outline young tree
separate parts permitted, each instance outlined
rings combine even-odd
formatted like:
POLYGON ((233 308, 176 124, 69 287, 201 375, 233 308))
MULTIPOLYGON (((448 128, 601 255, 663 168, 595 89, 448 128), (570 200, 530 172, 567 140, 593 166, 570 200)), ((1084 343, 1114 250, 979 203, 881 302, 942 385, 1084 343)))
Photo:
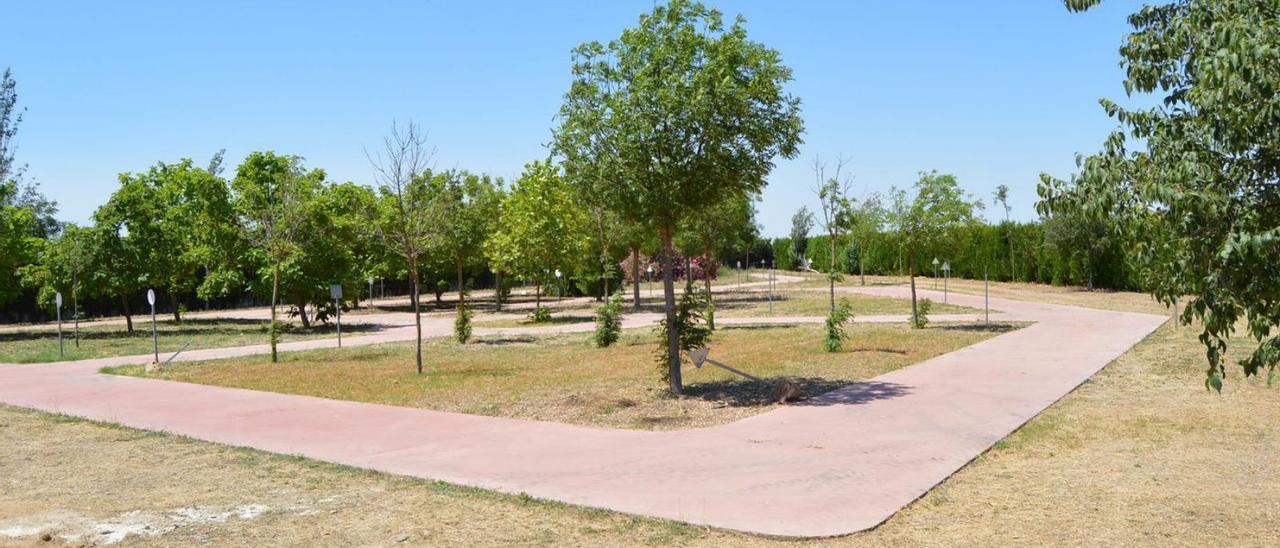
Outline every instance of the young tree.
POLYGON ((430 245, 430 199, 425 178, 429 176, 428 166, 432 153, 427 147, 426 138, 411 121, 403 130, 393 123, 390 134, 383 140, 383 150, 376 155, 367 155, 373 168, 381 197, 376 226, 387 248, 404 260, 408 269, 411 290, 410 295, 415 317, 415 357, 417 373, 422 374, 422 339, 420 302, 421 260, 430 245))
POLYGON ((68 223, 58 237, 44 245, 38 262, 22 269, 23 284, 38 289, 37 300, 42 306, 53 305, 55 293, 63 293, 70 298, 70 302, 75 333, 75 345, 79 348, 79 299, 83 296, 91 296, 97 292, 97 286, 94 282, 94 273, 89 270, 90 266, 96 263, 100 255, 97 245, 100 241, 94 229, 68 223))
POLYGON ((909 200, 904 192, 895 189, 895 205, 891 221, 898 232, 907 257, 912 299, 912 325, 919 325, 919 312, 916 295, 916 261, 919 253, 934 251, 943 239, 959 227, 974 221, 974 212, 982 208, 982 203, 969 197, 953 175, 922 171, 914 186, 915 196, 909 200))
POLYGON ((720 12, 690 0, 674 0, 640 17, 638 24, 607 44, 584 43, 574 51, 573 81, 560 112, 561 123, 555 134, 555 150, 564 157, 572 180, 583 165, 598 165, 603 155, 612 173, 611 182, 602 189, 602 197, 623 219, 651 227, 659 236, 662 252, 670 390, 678 395, 682 389, 675 296, 671 264, 675 232, 679 219, 721 200, 760 192, 777 156, 791 157, 796 153, 803 127, 799 114, 799 101, 782 89, 792 76, 778 52, 748 38, 743 17, 726 26, 720 12))
POLYGON ((790 255, 795 265, 803 265, 808 249, 808 239, 809 233, 814 225, 814 216, 807 206, 802 206, 792 217, 791 221, 790 240, 790 255))
MULTIPOLYGON (((738 245, 747 227, 754 228, 755 203, 758 199, 758 195, 746 195, 725 200, 711 205, 696 214, 686 217, 681 228, 686 242, 681 245, 687 256, 701 254, 707 261, 714 262, 722 255, 718 253, 738 245)), ((713 305, 711 289, 711 275, 704 276, 704 282, 708 303, 713 305)))
POLYGON ((1013 248, 1013 235, 1012 231, 1013 227, 1010 218, 1011 208, 1008 203, 1009 186, 1002 184, 997 186, 993 194, 993 204, 999 204, 1003 207, 1006 217, 1004 223, 1002 224, 1010 263, 1010 274, 1011 280, 1017 280, 1016 269, 1016 265, 1013 248))
POLYGON ((272 362, 278 362, 277 347, 278 333, 277 310, 280 300, 281 265, 293 254, 298 251, 306 236, 302 229, 305 221, 306 206, 316 188, 325 178, 324 172, 320 170, 306 172, 299 157, 278 155, 269 151, 251 153, 237 169, 237 173, 231 184, 235 194, 234 205, 247 239, 257 250, 266 256, 272 268, 270 340, 272 362))
POLYGON ((534 282, 537 309, 541 308, 542 285, 555 282, 554 271, 568 272, 581 263, 588 249, 586 233, 589 220, 586 214, 574 199, 569 186, 557 167, 548 162, 536 162, 526 165, 524 172, 511 189, 501 207, 502 217, 498 230, 485 242, 484 249, 493 268, 534 282))
POLYGON ((834 172, 828 177, 826 166, 820 159, 815 158, 813 167, 817 186, 815 192, 819 199, 823 227, 829 236, 830 258, 828 275, 829 281, 829 304, 832 315, 836 312, 836 304, 834 286, 841 276, 837 259, 837 248, 840 237, 849 228, 852 221, 852 207, 849 193, 852 182, 852 177, 842 177, 842 172, 847 163, 843 158, 837 158, 834 172))
POLYGON ((883 227, 888 213, 883 203, 882 197, 877 193, 872 193, 853 206, 850 211, 850 230, 855 247, 856 245, 858 270, 861 285, 866 286, 865 271, 866 258, 869 254, 869 242, 883 227))

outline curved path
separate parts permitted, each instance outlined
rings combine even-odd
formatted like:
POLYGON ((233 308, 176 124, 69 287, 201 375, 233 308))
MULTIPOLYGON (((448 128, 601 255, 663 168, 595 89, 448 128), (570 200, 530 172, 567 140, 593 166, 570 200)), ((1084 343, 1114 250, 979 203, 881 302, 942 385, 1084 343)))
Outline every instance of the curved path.
MULTIPOLYGON (((0 402, 327 461, 633 513, 773 536, 818 537, 848 534, 876 526, 1091 376, 1163 323, 1166 317, 992 298, 1001 320, 1032 321, 1033 325, 833 392, 730 424, 700 429, 656 432, 608 429, 414 409, 101 374, 97 370, 111 360, 42 365, 0 365, 0 402)), ((906 297, 906 287, 850 288, 858 293, 906 297)), ((253 348, 190 352, 181 357, 189 359, 254 352, 253 348)), ((402 334, 399 329, 344 342, 382 343, 402 334)), ((981 308, 981 297, 951 294, 951 302, 981 308)), ((325 345, 329 340, 294 343, 295 348, 325 345)))

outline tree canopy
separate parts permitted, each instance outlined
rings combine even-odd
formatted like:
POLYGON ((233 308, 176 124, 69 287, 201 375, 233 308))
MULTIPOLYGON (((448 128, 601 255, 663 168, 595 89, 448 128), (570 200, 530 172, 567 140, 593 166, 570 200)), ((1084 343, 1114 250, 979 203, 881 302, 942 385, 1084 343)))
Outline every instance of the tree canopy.
MULTIPOLYGON (((1148 277, 1155 297, 1169 305, 1182 296, 1190 296, 1181 321, 1200 320, 1208 363, 1206 386, 1221 390, 1228 339, 1242 320, 1258 346, 1241 363, 1246 376, 1268 370, 1274 382, 1280 347, 1274 328, 1280 321, 1280 277, 1272 266, 1280 262, 1280 92, 1280 5, 1270 0, 1179 0, 1162 5, 1144 7, 1128 18, 1133 30, 1120 50, 1126 92, 1152 95, 1160 101, 1150 108, 1127 108, 1109 99, 1100 100, 1104 108, 1119 124, 1098 154, 1078 159, 1079 172, 1067 182, 1043 175, 1038 207, 1044 215, 1072 209, 1099 221, 1124 241, 1133 242, 1133 258, 1148 277)), ((1069 0, 1068 7, 1082 10, 1097 2, 1069 0)))

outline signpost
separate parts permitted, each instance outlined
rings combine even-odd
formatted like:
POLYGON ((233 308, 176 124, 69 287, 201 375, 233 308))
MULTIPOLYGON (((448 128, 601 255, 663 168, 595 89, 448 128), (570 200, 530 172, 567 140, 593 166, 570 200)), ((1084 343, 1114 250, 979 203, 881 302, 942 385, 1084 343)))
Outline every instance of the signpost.
POLYGON ((59 348, 60 357, 64 356, 64 345, 62 333, 61 314, 61 309, 63 301, 62 296, 60 292, 55 292, 55 300, 57 320, 57 328, 59 348))
POLYGON ((340 301, 342 297, 342 286, 339 284, 332 284, 330 287, 331 298, 335 301, 336 319, 337 339, 339 349, 342 345, 341 334, 341 306, 340 301))
POLYGON ((653 273, 654 269, 652 264, 649 264, 647 267, 649 291, 651 299, 653 296, 653 273))
POLYGON ((158 354, 158 341, 156 323, 156 311, 155 306, 156 298, 154 290, 149 288, 147 292, 147 300, 151 308, 152 331, 153 339, 153 346, 154 362, 159 365, 158 354))
POLYGON ((948 302, 947 301, 947 283, 949 279, 949 276, 951 269, 949 262, 944 262, 942 269, 943 269, 944 279, 943 290, 944 288, 944 303, 948 302))
POLYGON ((557 280, 557 302, 561 301, 563 294, 563 287, 561 281, 562 274, 561 270, 557 268, 555 271, 555 276, 557 280))
POLYGON ((937 290, 937 272, 940 261, 936 257, 932 260, 934 284, 934 289, 937 290))
POLYGON ((737 260, 736 265, 737 269, 739 272, 739 282, 738 287, 740 290, 742 285, 744 274, 742 267, 742 262, 737 260))

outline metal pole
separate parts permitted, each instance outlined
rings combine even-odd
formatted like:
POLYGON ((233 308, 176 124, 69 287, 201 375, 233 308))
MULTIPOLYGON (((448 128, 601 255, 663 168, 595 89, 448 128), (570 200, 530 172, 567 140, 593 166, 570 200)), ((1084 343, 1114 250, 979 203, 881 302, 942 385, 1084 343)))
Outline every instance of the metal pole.
POLYGON ((984 323, 989 323, 989 291, 988 268, 984 266, 984 304, 985 318, 984 323))
POLYGON ((342 345, 341 326, 341 313, 340 300, 335 299, 336 316, 336 320, 337 338, 338 346, 340 349, 342 345))
POLYGON ((944 282, 943 286, 944 292, 944 303, 948 303, 948 285, 950 270, 944 270, 944 282))
POLYGON ((773 283, 774 271, 772 267, 767 271, 767 276, 768 298, 769 314, 772 315, 773 311, 773 283))
POLYGON ((158 355, 158 341, 156 323, 156 311, 154 301, 151 304, 152 327, 153 341, 153 354, 154 352, 155 363, 159 364, 158 355))
POLYGON ((59 349, 60 357, 64 357, 64 345, 62 333, 61 308, 60 306, 57 306, 58 341, 59 345, 59 349))

